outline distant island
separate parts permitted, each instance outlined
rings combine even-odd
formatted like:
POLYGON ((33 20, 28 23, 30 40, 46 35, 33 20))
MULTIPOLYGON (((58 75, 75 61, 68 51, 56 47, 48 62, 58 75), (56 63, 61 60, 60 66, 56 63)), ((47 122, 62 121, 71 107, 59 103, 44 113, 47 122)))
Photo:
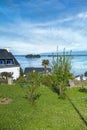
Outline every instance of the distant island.
POLYGON ((28 58, 38 58, 42 57, 38 54, 29 54, 24 57, 28 58))

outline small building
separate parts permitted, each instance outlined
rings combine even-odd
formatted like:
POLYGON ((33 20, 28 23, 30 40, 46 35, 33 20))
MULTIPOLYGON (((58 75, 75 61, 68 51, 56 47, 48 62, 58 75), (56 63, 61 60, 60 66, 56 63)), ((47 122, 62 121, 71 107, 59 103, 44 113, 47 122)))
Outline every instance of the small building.
POLYGON ((20 65, 11 52, 7 49, 0 49, 0 73, 5 72, 9 72, 13 73, 12 77, 13 75, 13 79, 17 79, 20 75, 20 65))
POLYGON ((75 78, 76 81, 81 81, 81 75, 76 75, 75 78))
POLYGON ((86 81, 87 79, 87 77, 86 77, 82 74, 80 75, 75 76, 75 80, 78 81, 86 81))
MULTIPOLYGON (((26 67, 24 71, 24 74, 26 74, 30 72, 38 72, 36 73, 44 72, 44 68, 42 67, 26 67)), ((48 73, 52 72, 51 71, 51 68, 48 68, 47 66, 46 71, 48 73)))

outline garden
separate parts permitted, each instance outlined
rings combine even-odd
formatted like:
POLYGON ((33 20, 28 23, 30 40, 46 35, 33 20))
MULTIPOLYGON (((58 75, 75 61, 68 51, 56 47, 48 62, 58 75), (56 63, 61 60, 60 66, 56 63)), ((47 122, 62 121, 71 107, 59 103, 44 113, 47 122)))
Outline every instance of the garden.
POLYGON ((0 100, 3 96, 3 98, 10 99, 10 102, 5 103, 0 101, 0 129, 3 130, 58 130, 76 130, 86 130, 87 128, 87 91, 85 88, 84 92, 82 88, 75 87, 77 88, 68 88, 66 91, 66 95, 69 95, 64 99, 60 98, 57 93, 53 92, 50 88, 45 86, 41 86, 37 88, 37 93, 39 94, 38 99, 37 98, 32 106, 32 104, 28 98, 26 96, 27 93, 29 88, 27 87, 23 87, 17 84, 13 84, 15 85, 1 85, 0 88, 0 100))
MULTIPOLYGON (((72 73, 70 71, 71 66, 69 60, 64 56, 65 57, 60 57, 53 61, 53 67, 52 65, 53 70, 52 73, 48 74, 46 72, 46 65, 48 64, 48 60, 44 60, 43 65, 45 66, 45 70, 44 73, 35 73, 37 72, 28 73, 24 76, 20 76, 18 80, 14 81, 13 84, 4 84, 4 83, 0 85, 0 130, 87 130, 87 90, 86 86, 84 86, 83 82, 80 82, 77 88, 77 83, 75 87, 70 87, 68 83, 68 79, 73 79, 74 77, 72 73)), ((86 82, 85 85, 87 84, 86 82)))

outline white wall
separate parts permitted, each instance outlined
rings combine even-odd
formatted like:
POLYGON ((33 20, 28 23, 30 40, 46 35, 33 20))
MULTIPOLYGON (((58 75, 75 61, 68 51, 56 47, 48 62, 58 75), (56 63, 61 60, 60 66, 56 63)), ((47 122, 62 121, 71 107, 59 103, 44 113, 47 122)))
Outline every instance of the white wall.
POLYGON ((17 79, 20 75, 20 67, 11 67, 7 68, 0 68, 0 73, 3 72, 12 72, 13 73, 12 77, 13 75, 13 79, 17 79))
POLYGON ((81 76, 77 77, 74 79, 80 81, 81 80, 80 77, 81 76))

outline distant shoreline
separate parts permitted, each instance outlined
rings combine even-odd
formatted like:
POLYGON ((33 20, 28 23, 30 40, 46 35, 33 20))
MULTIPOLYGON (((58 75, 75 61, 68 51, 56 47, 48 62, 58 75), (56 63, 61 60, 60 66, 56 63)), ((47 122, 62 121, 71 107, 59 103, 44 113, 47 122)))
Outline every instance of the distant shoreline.
MULTIPOLYGON (((54 57, 52 56, 56 57, 57 55, 53 55, 47 54, 40 54, 40 55, 39 59, 41 57, 46 57, 44 56, 49 57, 54 57)), ((74 54, 72 55, 64 55, 67 56, 87 56, 87 54, 82 55, 78 54, 74 54)), ((19 54, 14 56, 25 56, 26 57, 25 53, 24 55, 19 54)), ((58 55, 59 56, 65 56, 63 55, 58 55)), ((37 57, 34 57, 34 58, 38 58, 37 57)), ((33 57, 32 57, 32 58, 33 58, 33 57)))
POLYGON ((87 54, 84 55, 80 55, 75 54, 71 55, 40 55, 42 56, 46 56, 50 57, 55 56, 53 57, 62 56, 87 56, 87 54))
POLYGON ((42 56, 38 54, 28 54, 24 56, 27 58, 40 58, 42 56))
MULTIPOLYGON (((42 65, 42 60, 44 59, 48 59, 51 64, 53 61, 52 57, 53 58, 52 55, 53 57, 52 53, 50 53, 48 54, 40 54, 41 56, 41 58, 26 58, 25 56, 26 54, 19 55, 15 55, 15 57, 18 61, 23 69, 24 71, 25 67, 41 67, 42 65), (50 57, 49 55, 50 55, 52 56, 50 57)), ((72 68, 72 72, 76 75, 84 73, 86 70, 87 72, 87 53, 85 54, 72 54, 72 56, 70 56, 71 60, 72 68)), ((54 57, 54 59, 56 58, 58 57, 54 57)))

